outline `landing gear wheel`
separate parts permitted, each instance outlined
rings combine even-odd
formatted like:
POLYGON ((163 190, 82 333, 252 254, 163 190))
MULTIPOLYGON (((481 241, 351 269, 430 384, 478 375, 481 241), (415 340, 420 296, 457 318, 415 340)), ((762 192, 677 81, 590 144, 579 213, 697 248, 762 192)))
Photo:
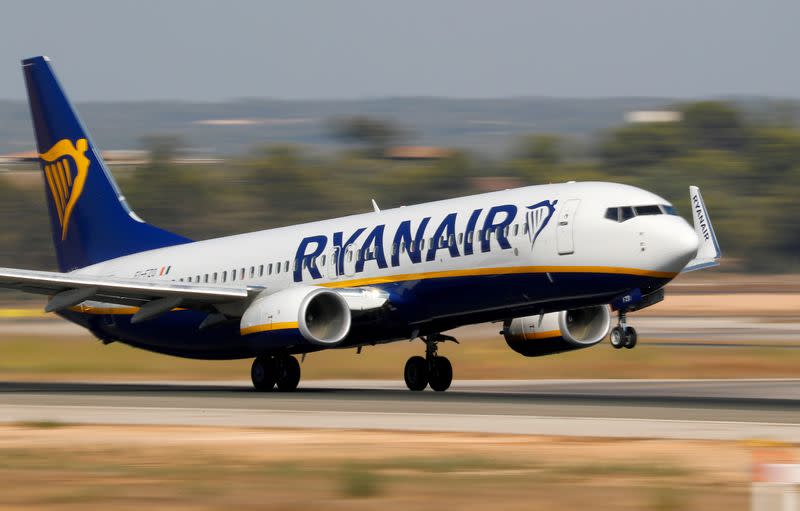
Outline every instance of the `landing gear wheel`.
POLYGON ((632 349, 637 345, 638 335, 635 328, 627 326, 624 330, 624 347, 628 349, 632 349))
POLYGON ((617 326, 612 329, 610 333, 610 342, 613 348, 617 349, 621 349, 625 346, 626 342, 625 332, 622 327, 617 326))
POLYGON ((424 357, 418 356, 414 356, 409 358, 405 366, 404 373, 405 382, 410 391, 423 391, 428 384, 428 365, 424 357))
POLYGON ((429 370, 429 383, 432 390, 441 392, 446 390, 451 386, 453 375, 453 370, 450 361, 446 357, 438 356, 432 359, 429 370))
POLYGON ((263 392, 271 391, 275 385, 276 381, 276 366, 274 357, 264 356, 258 356, 253 362, 251 369, 251 377, 254 388, 258 391, 263 392))
POLYGON ((296 358, 292 356, 287 356, 284 358, 278 359, 277 368, 277 376, 276 381, 277 389, 282 392, 290 392, 296 390, 301 377, 301 368, 296 358))

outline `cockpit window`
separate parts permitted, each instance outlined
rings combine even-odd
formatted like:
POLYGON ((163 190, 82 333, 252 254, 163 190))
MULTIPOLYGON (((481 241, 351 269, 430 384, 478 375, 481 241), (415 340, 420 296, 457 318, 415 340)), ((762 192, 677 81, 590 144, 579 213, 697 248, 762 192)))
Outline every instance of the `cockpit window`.
POLYGON ((632 207, 628 206, 624 207, 619 208, 620 212, 620 221, 622 222, 630 219, 634 217, 634 212, 632 207))
POLYGON ((658 205, 648 205, 644 206, 637 206, 634 208, 637 216, 646 215, 659 215, 663 213, 658 205))
POLYGON ((625 206, 608 208, 605 213, 605 218, 611 220, 618 222, 623 222, 636 216, 657 215, 665 214, 670 215, 677 215, 677 212, 673 206, 665 205, 643 205, 639 206, 625 206))

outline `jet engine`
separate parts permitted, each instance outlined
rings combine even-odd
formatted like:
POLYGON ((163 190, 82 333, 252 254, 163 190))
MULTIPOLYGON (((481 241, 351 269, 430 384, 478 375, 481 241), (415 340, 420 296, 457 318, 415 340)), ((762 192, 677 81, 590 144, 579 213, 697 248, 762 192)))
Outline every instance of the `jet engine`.
POLYGON ((243 335, 260 332, 274 332, 298 331, 304 339, 314 344, 330 347, 339 343, 349 334, 351 323, 351 312, 345 299, 335 291, 323 288, 309 286, 285 289, 271 294, 261 293, 246 310, 241 318, 240 329, 243 335))
POLYGON ((528 357, 540 356, 585 348, 601 342, 609 332, 611 317, 608 306, 602 305, 518 318, 506 320, 502 332, 509 347, 518 353, 528 357))

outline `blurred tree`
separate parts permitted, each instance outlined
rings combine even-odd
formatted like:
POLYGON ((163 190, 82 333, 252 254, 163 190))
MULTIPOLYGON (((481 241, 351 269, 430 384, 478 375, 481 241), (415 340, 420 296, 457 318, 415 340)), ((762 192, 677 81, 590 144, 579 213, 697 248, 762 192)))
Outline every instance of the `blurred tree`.
POLYGON ((759 180, 764 180, 781 177, 794 167, 800 166, 800 131, 789 128, 759 128, 754 130, 748 147, 751 157, 753 166, 759 180))
POLYGON ((330 131, 333 136, 349 143, 355 143, 363 146, 371 157, 379 157, 383 156, 387 148, 395 144, 405 136, 404 132, 391 122, 376 119, 364 116, 354 116, 356 117, 337 118, 329 122, 330 131))
POLYGON ((517 142, 513 157, 528 160, 534 160, 543 164, 552 166, 561 163, 561 140, 557 135, 547 134, 533 134, 524 136, 517 142))
POLYGON ((746 145, 747 139, 746 127, 738 111, 732 106, 724 102, 712 101, 690 103, 682 109, 682 123, 690 146, 698 148, 731 150, 736 151, 741 150, 746 145))
POLYGON ((142 138, 142 145, 148 154, 148 162, 138 168, 126 179, 124 188, 132 208, 148 222, 193 238, 202 238, 207 236, 207 227, 202 215, 211 214, 214 197, 211 182, 206 176, 198 175, 190 165, 177 165, 176 160, 184 146, 180 137, 169 135, 155 135, 142 138))
POLYGON ((624 126, 613 131, 600 143, 599 152, 604 164, 610 168, 619 167, 628 169, 656 164, 664 160, 679 156, 685 152, 681 128, 677 123, 643 123, 624 126))
POLYGON ((336 193, 338 183, 325 173, 321 165, 303 159, 299 148, 283 145, 262 148, 243 162, 248 171, 248 179, 247 194, 251 203, 251 210, 253 217, 259 219, 261 228, 322 219, 331 208, 330 194, 336 193))

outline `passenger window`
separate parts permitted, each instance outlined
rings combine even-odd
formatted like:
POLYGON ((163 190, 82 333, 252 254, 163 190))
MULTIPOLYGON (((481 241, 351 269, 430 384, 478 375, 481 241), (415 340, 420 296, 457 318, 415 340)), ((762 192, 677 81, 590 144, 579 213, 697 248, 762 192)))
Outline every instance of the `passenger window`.
POLYGON ((241 268, 240 271, 240 280, 244 280, 245 278, 245 268, 241 268))
POLYGON ((222 282, 225 283, 227 279, 227 271, 223 271, 222 274, 222 282))
POLYGON ((205 273, 203 281, 204 283, 208 283, 209 281, 209 276, 210 275, 206 274, 205 273))
POLYGON ((234 281, 236 280, 237 274, 237 270, 235 269, 234 268, 231 272, 231 280, 234 281))
POLYGON ((284 272, 288 272, 289 270, 289 260, 285 261, 284 270, 284 272))
POLYGON ((281 272, 281 268, 282 262, 281 264, 280 262, 276 264, 276 274, 279 274, 281 272))
POLYGON ((196 275, 195 279, 195 283, 200 283, 201 277, 200 275, 196 275))
POLYGON ((464 233, 459 233, 458 236, 458 243, 459 245, 463 244, 464 237, 464 233))
POLYGON ((450 246, 454 246, 455 244, 455 236, 452 234, 450 234, 448 240, 448 245, 450 246))
POLYGON ((262 277, 264 274, 264 265, 262 264, 263 265, 259 265, 259 277, 262 277))
POLYGON ((528 234, 529 230, 529 226, 528 223, 525 223, 523 226, 523 234, 528 234))
POLYGON ((326 266, 326 255, 323 255, 321 258, 321 266, 324 267, 326 266))
POLYGON ((513 235, 514 237, 518 236, 519 232, 519 224, 515 224, 513 228, 513 235))
POLYGON ((214 272, 213 275, 213 283, 217 283, 218 279, 218 276, 217 272, 214 272))
POLYGON ((475 232, 471 231, 467 234, 467 241, 468 243, 472 243, 473 241, 473 235, 474 233, 475 232))
POLYGON ((268 266, 268 275, 272 275, 273 264, 271 262, 268 266))
POLYGON ((251 279, 254 278, 255 274, 255 267, 251 266, 250 269, 250 273, 249 275, 251 279))

